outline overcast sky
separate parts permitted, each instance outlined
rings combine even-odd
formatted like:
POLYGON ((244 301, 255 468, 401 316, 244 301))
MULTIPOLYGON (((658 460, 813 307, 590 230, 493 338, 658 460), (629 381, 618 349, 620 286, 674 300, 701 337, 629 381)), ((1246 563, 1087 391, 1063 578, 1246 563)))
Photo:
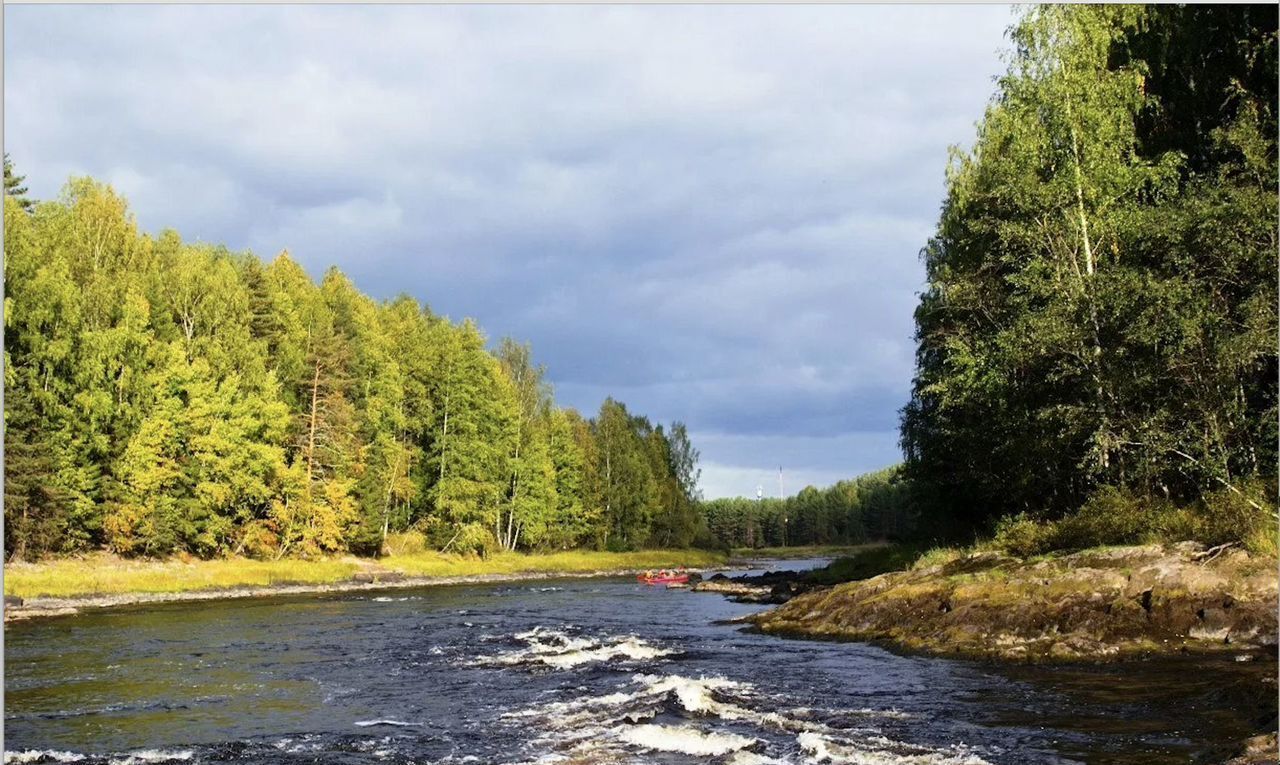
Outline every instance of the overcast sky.
POLYGON ((144 230, 176 229, 187 239, 221 243, 269 258, 286 248, 316 276, 335 263, 366 292, 383 299, 405 291, 451 318, 475 317, 493 340, 507 334, 531 342, 562 403, 592 414, 607 394, 658 422, 685 421, 702 456, 702 487, 707 497, 777 493, 780 465, 788 494, 898 462, 897 413, 907 400, 912 369, 912 312, 924 276, 918 253, 933 229, 941 202, 948 145, 968 145, 993 86, 1012 13, 1006 6, 652 6, 648 7, 456 6, 9 6, 4 7, 4 146, 35 197, 53 198, 69 175, 93 175, 126 195, 144 230))

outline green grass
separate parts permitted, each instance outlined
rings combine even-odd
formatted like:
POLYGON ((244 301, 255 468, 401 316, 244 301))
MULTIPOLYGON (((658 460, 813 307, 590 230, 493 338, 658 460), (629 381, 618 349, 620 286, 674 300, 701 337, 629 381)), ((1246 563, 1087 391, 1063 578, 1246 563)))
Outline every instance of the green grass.
POLYGON ((716 566, 725 563, 723 554, 697 550, 658 550, 620 553, 573 551, 542 555, 505 553, 483 558, 419 551, 392 555, 376 561, 339 557, 310 560, 287 559, 266 561, 238 558, 211 560, 131 560, 104 553, 32 563, 5 564, 4 569, 4 594, 27 598, 154 593, 174 593, 225 588, 287 584, 326 584, 348 581, 358 570, 400 572, 410 576, 468 576, 488 574, 558 573, 581 573, 609 570, 716 566))
POLYGON ((926 550, 911 565, 911 569, 919 569, 946 564, 966 556, 972 553, 971 549, 955 547, 937 547, 926 550))
POLYGON ((873 546, 869 546, 857 551, 854 555, 839 558, 824 568, 813 570, 808 576, 809 581, 824 585, 831 585, 870 578, 887 572, 903 570, 911 567, 914 562, 921 557, 923 550, 918 546, 906 544, 885 544, 873 546))
POLYGON ((888 543, 877 542, 858 545, 822 545, 756 548, 733 548, 731 552, 733 557, 741 558, 803 559, 808 558, 837 557, 855 555, 865 550, 886 545, 888 543))

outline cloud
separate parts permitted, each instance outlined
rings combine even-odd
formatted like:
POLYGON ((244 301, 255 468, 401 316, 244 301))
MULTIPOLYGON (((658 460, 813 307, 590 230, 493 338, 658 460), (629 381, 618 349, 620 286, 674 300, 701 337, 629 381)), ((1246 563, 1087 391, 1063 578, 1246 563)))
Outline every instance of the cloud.
POLYGON ((315 276, 334 263, 376 297, 407 292, 452 318, 475 317, 492 336, 531 340, 563 402, 592 413, 610 393, 657 421, 685 420, 694 431, 741 438, 731 460, 720 437, 702 443, 708 495, 729 488, 731 471, 766 471, 787 439, 819 439, 839 459, 809 466, 815 478, 896 462, 896 411, 906 401, 912 365, 912 312, 923 277, 917 254, 931 233, 942 194, 947 145, 969 141, 999 71, 1007 6, 766 6, 7 6, 5 12, 5 146, 36 196, 53 197, 69 174, 89 174, 114 184, 129 197, 142 225, 271 256, 287 247, 315 276))

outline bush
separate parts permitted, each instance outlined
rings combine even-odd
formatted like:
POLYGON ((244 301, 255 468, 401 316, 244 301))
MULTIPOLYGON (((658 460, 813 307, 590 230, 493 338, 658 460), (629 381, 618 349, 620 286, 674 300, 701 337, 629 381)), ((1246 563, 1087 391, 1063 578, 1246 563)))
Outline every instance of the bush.
POLYGON ((997 521, 992 541, 992 546, 1016 556, 1024 558, 1045 553, 1055 548, 1052 524, 1037 521, 1024 512, 1013 516, 1006 516, 997 521))
POLYGON ((946 564, 964 557, 967 553, 965 549, 954 547, 936 547, 928 550, 918 558, 911 566, 912 570, 917 570, 946 564))
POLYGON ((1199 541, 1212 545, 1231 543, 1240 543, 1255 554, 1275 556, 1277 552, 1277 524, 1275 496, 1270 496, 1266 486, 1259 481, 1253 481, 1242 486, 1239 493, 1224 488, 1206 495, 1201 503, 1204 529, 1199 541))
POLYGON ((1277 518, 1274 498, 1260 481, 1244 485, 1239 491, 1224 489, 1207 494, 1196 504, 1179 507, 1165 499, 1106 486, 1095 492, 1078 511, 1055 521, 1037 520, 1024 513, 999 519, 990 546, 1023 558, 1058 550, 1074 550, 1099 546, 1162 542, 1196 541, 1211 546, 1230 543, 1242 545, 1254 554, 1273 556, 1277 554, 1277 518))
POLYGON ((831 585, 840 583, 867 579, 884 573, 909 569, 920 556, 923 551, 918 546, 906 544, 877 545, 861 550, 852 555, 836 559, 826 567, 812 571, 806 577, 807 581, 823 585, 831 585))
POLYGON ((1133 544, 1158 540, 1159 519, 1176 509, 1164 499, 1140 495, 1113 487, 1103 487, 1093 494, 1077 512, 1065 517, 1053 524, 1053 548, 1082 549, 1096 546, 1133 544))
POLYGON ((278 536, 268 522, 261 520, 253 520, 246 524, 241 538, 240 549, 244 555, 254 559, 274 559, 278 553, 280 541, 278 536))
POLYGON ((420 554, 427 551, 427 539, 421 532, 410 530, 403 532, 392 532, 387 534, 384 541, 383 548, 386 554, 399 556, 420 554))

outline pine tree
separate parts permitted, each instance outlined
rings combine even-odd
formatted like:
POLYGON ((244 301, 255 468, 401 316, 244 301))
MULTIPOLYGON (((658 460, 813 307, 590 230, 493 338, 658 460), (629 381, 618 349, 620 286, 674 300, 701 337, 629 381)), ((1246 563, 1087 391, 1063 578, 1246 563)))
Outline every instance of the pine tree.
POLYGON ((3 158, 4 184, 4 197, 13 199, 20 210, 26 213, 31 213, 34 209, 34 203, 26 195, 29 191, 23 184, 25 177, 17 175, 13 172, 12 164, 6 152, 3 158))

